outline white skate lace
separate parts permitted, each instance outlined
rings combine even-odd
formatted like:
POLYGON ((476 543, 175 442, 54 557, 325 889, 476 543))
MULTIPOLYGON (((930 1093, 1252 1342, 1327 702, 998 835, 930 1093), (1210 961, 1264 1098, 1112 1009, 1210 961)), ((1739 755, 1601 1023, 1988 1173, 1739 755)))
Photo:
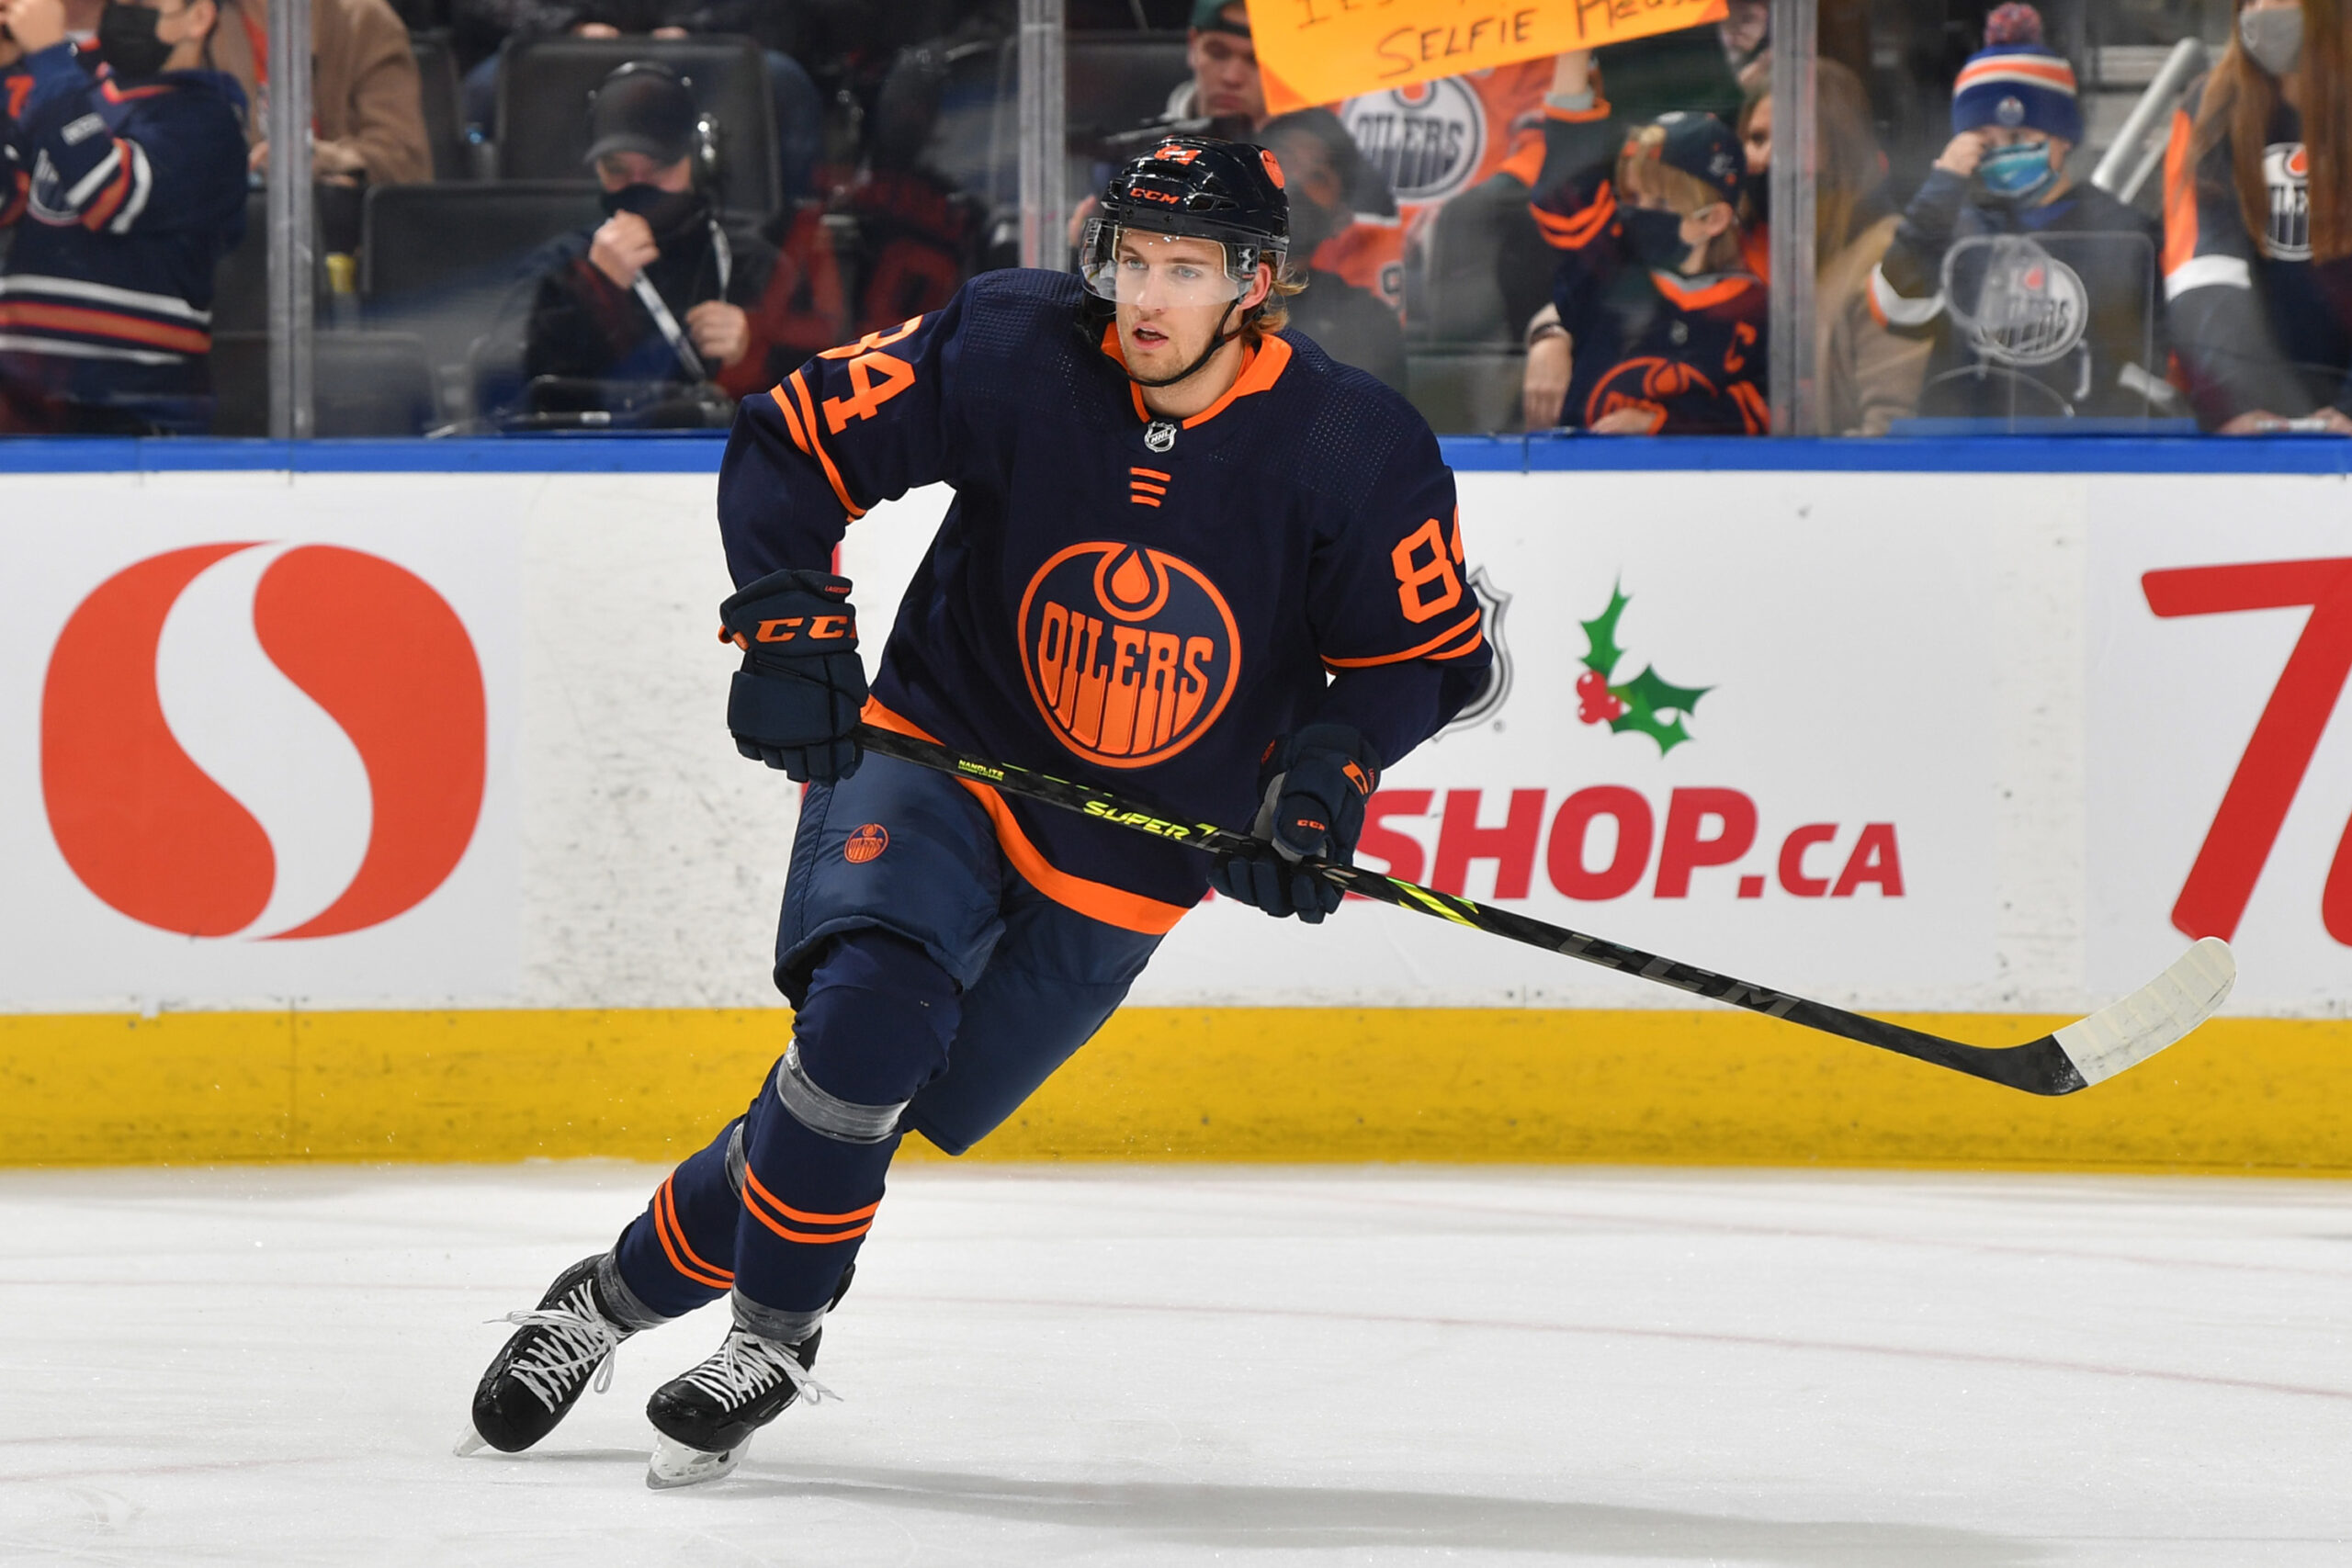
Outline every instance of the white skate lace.
POLYGON ((842 1397, 816 1380, 787 1347, 733 1328, 718 1350, 685 1375, 685 1381, 735 1409, 774 1388, 780 1380, 790 1380, 801 1399, 810 1405, 842 1397))
POLYGON ((552 1413, 561 1402, 575 1372, 593 1365, 597 1367, 594 1388, 600 1394, 609 1390, 614 1375, 614 1353, 628 1336, 597 1313, 582 1291, 572 1293, 563 1305, 514 1312, 493 1321, 548 1330, 548 1335, 512 1361, 508 1370, 552 1413))

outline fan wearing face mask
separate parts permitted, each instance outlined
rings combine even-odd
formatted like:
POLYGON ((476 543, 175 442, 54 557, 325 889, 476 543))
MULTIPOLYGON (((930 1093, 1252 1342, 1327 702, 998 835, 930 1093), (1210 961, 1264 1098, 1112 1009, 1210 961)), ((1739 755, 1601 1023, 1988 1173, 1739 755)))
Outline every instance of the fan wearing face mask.
POLYGON ((2068 156, 2084 140, 2075 72, 2064 58, 2043 46, 2041 17, 2030 6, 2010 3, 1987 17, 1984 47, 1967 60, 1954 85, 1951 139, 1913 198, 1869 287, 1871 310, 1891 329, 1930 336, 1934 344, 1918 411, 1923 414, 1993 419, 2144 418, 2161 411, 2165 364, 2155 268, 2159 237, 2154 222, 2068 172, 2068 156))
POLYGON ((2341 0, 2240 0, 2232 43, 2209 76, 2192 85, 2174 118, 2165 163, 2164 270, 2178 362, 2200 422, 2222 434, 2260 434, 2291 429, 2352 435, 2352 17, 2341 0))
POLYGON ((1551 302, 1530 325, 1521 399, 1529 429, 1571 426, 1598 434, 1768 434, 1767 370, 1768 288, 1747 258, 1747 164, 1735 134, 1713 115, 1677 111, 1626 132, 1594 90, 1589 52, 1560 55, 1545 106, 1546 156, 1531 207, 1541 233, 1558 257, 1551 302))
POLYGON ((537 408, 617 410, 667 386, 685 390, 711 384, 736 398, 774 381, 753 313, 775 265, 775 253, 753 228, 718 213, 696 181, 699 109, 687 83, 659 63, 630 62, 609 75, 592 102, 589 163, 603 187, 604 223, 554 243, 539 258, 524 359, 537 408))
POLYGON ((69 40, 61 0, 5 0, 0 9, 13 49, 21 54, 1 108, 6 167, 0 169, 0 226, 15 231, 0 271, 0 430, 89 434, 201 434, 210 425, 209 327, 216 266, 244 234, 245 178, 243 95, 233 79, 203 67, 205 45, 219 16, 212 0, 107 4, 96 28, 106 62, 93 71, 69 40))

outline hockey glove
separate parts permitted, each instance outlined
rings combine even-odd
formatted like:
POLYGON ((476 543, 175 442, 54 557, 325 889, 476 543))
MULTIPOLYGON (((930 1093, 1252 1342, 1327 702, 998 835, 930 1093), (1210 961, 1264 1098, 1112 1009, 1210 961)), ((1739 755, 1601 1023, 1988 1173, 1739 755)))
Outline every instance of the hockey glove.
POLYGON ((818 571, 786 570, 769 574, 739 591, 721 604, 721 638, 744 649, 744 663, 732 679, 727 722, 741 754, 786 772, 794 781, 829 783, 854 775, 862 755, 854 736, 867 694, 847 580, 818 571))
POLYGON ((1279 918, 1293 915, 1316 924, 1340 905, 1342 890, 1299 863, 1309 856, 1350 864, 1363 825, 1365 802, 1377 784, 1379 762, 1368 742, 1351 726, 1317 723, 1282 739, 1270 750, 1261 772, 1263 797, 1251 834, 1266 843, 1262 852, 1220 854, 1210 874, 1216 892, 1279 918))

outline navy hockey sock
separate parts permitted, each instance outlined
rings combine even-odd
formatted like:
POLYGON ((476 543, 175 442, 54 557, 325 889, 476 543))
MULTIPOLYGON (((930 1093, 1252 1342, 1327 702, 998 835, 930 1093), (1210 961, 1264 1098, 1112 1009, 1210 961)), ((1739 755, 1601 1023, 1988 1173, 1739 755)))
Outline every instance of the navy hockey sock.
POLYGON ((726 1293, 732 1285, 739 1203, 741 1118, 725 1127, 709 1145, 688 1158, 656 1190, 646 1210, 624 1230, 615 1248, 616 1261, 623 1280, 646 1306, 666 1317, 681 1315, 726 1293))
POLYGON ((920 945, 886 932, 867 928, 838 940, 817 966, 796 1018, 796 1039, 746 1117, 742 1197, 735 1244, 735 1313, 746 1328, 789 1344, 805 1337, 834 1294, 878 1210, 905 1101, 944 1069, 961 1011, 956 986, 920 945))

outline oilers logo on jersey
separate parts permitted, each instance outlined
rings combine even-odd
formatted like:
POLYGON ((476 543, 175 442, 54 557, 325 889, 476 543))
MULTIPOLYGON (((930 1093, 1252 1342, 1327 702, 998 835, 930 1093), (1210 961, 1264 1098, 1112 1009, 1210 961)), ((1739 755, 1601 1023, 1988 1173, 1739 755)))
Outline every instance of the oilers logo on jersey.
POLYGON ((2266 254, 2281 261, 2302 261, 2311 259, 2309 172, 2307 146, 2301 142, 2278 142, 2267 145, 2262 160, 2268 203, 2267 225, 2262 241, 2266 254))
POLYGON ((1018 614, 1022 665, 1033 698, 1056 739, 1074 754, 1103 767, 1136 768, 1160 762, 1191 746, 1220 716, 1238 682, 1240 637, 1226 598, 1201 570, 1173 554, 1125 542, 1091 541, 1069 547, 1050 558, 1033 578, 1018 614))

